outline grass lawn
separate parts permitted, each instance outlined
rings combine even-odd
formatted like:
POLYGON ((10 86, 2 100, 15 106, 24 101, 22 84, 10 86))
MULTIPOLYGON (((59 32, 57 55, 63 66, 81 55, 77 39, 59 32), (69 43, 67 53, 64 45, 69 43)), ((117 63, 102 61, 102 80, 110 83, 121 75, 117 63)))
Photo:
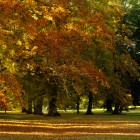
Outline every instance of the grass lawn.
POLYGON ((66 112, 67 113, 62 112, 60 117, 52 117, 33 115, 29 115, 18 112, 7 112, 7 114, 4 114, 4 112, 0 112, 0 140, 45 140, 47 139, 54 140, 89 140, 133 140, 140 139, 140 109, 136 109, 138 110, 132 110, 129 112, 124 112, 123 115, 113 115, 105 113, 104 110, 94 110, 94 115, 84 115, 82 112, 80 115, 74 114, 76 113, 66 112))

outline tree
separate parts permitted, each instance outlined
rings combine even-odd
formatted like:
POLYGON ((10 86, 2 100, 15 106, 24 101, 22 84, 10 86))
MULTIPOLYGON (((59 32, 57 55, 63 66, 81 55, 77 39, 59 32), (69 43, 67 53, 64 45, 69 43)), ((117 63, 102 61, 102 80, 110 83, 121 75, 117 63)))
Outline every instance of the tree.
POLYGON ((27 103, 27 109, 26 109, 28 114, 32 113, 36 114, 41 115, 43 114, 42 110, 43 102, 44 97, 47 96, 46 93, 49 93, 50 87, 47 80, 44 78, 42 74, 37 75, 31 74, 29 71, 26 75, 22 76, 21 76, 19 81, 20 81, 24 90, 23 99, 24 97, 24 99, 27 103), (34 113, 33 111, 34 108, 34 113))
MULTIPOLYGON (((127 14, 126 18, 126 22, 130 29, 132 30, 133 34, 130 38, 135 42, 133 47, 131 47, 129 51, 130 51, 131 56, 135 59, 139 66, 140 66, 140 62, 139 60, 140 56, 139 51, 140 53, 140 36, 139 38, 140 30, 140 26, 139 28, 140 21, 140 17, 139 19, 140 15, 139 13, 140 11, 140 5, 139 3, 135 5, 131 8, 131 9, 129 13, 127 14)), ((139 76, 132 84, 132 89, 133 103, 135 105, 139 105, 140 100, 139 87, 140 82, 139 80, 139 76)))
POLYGON ((58 2, 57 0, 49 1, 41 0, 37 1, 33 0, 27 0, 21 1, 15 0, 11 1, 9 0, 5 0, 0 3, 0 11, 3 11, 0 13, 1 29, 0 42, 5 51, 3 54, 4 57, 8 56, 8 60, 12 63, 17 75, 19 73, 24 76, 28 72, 36 77, 38 74, 42 74, 44 78, 48 81, 52 90, 50 94, 49 105, 50 110, 48 115, 60 114, 57 111, 57 105, 56 107, 58 92, 58 87, 59 79, 67 79, 69 76, 76 88, 78 87, 83 88, 79 84, 83 82, 87 88, 91 91, 96 91, 99 82, 108 87, 107 79, 104 75, 102 71, 95 63, 95 50, 98 48, 104 48, 108 50, 113 50, 114 34, 111 25, 119 14, 115 14, 119 11, 119 5, 114 6, 114 1, 105 1, 108 3, 106 5, 104 1, 89 1, 85 0, 81 1, 77 0, 66 1, 62 0, 58 2), (105 11, 110 12, 109 16, 105 11), (88 54, 89 51, 93 52, 88 54), (114 15, 112 19, 112 15, 114 15))
MULTIPOLYGON (((131 56, 130 56, 128 51, 130 47, 133 47, 133 40, 129 37, 133 34, 132 32, 124 22, 124 18, 126 13, 127 15, 127 11, 123 6, 125 5, 128 9, 128 1, 120 1, 124 4, 122 4, 121 13, 117 20, 115 20, 115 24, 116 23, 114 27, 115 35, 115 45, 114 45, 116 50, 112 53, 113 52, 108 52, 106 56, 107 59, 104 59, 104 62, 99 56, 97 62, 97 64, 100 60, 102 65, 98 64, 104 71, 108 76, 110 82, 110 88, 106 89, 106 87, 104 93, 106 93, 105 96, 105 105, 107 108, 107 110, 112 111, 112 106, 116 106, 115 107, 114 113, 116 114, 120 113, 119 109, 123 107, 127 107, 130 103, 131 101, 129 95, 131 87, 130 86, 132 80, 133 82, 138 75, 137 66, 137 64, 136 63, 131 56), (106 64, 106 61, 107 63, 109 59, 111 60, 109 64, 106 64), (106 69, 109 67, 111 69, 106 69)), ((105 51, 103 51, 103 54, 105 54, 105 51)))
POLYGON ((0 104, 1 105, 0 108, 5 110, 10 109, 12 109, 15 105, 16 107, 19 103, 23 106, 25 106, 25 101, 24 103, 21 97, 21 95, 22 91, 23 91, 21 86, 17 80, 17 79, 16 75, 13 75, 11 74, 7 71, 3 72, 1 72, 0 75, 0 97, 1 95, 0 104))
MULTIPOLYGON (((139 47, 140 43, 138 42, 140 42, 139 31, 140 31, 139 27, 140 19, 139 20, 140 13, 139 15, 140 8, 140 4, 139 0, 135 0, 135 1, 130 0, 128 1, 128 0, 124 2, 127 3, 127 5, 125 4, 124 6, 126 10, 126 13, 123 19, 123 22, 132 33, 128 35, 129 34, 125 35, 132 41, 128 44, 127 45, 128 49, 127 50, 133 59, 138 63, 138 68, 140 63, 139 59, 140 55, 139 54, 140 49, 139 47)), ((133 104, 136 105, 136 101, 138 105, 139 103, 140 98, 139 91, 139 75, 136 79, 131 82, 131 91, 133 98, 133 104)))

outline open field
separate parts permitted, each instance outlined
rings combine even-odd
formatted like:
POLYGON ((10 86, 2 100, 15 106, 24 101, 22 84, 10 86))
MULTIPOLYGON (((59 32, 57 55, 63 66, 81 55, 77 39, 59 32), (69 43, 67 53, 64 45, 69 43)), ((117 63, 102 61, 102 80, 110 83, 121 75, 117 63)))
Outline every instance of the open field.
POLYGON ((140 111, 138 110, 131 111, 126 113, 126 112, 122 115, 114 115, 103 113, 103 111, 99 110, 100 111, 95 110, 95 115, 89 116, 88 116, 82 114, 78 115, 73 113, 62 113, 60 117, 53 117, 39 116, 23 114, 19 112, 7 112, 7 115, 0 111, 0 140, 35 140, 56 139, 61 139, 72 140, 76 139, 80 140, 86 139, 84 140, 101 139, 111 139, 113 140, 124 139, 128 140, 133 139, 140 139, 140 111))

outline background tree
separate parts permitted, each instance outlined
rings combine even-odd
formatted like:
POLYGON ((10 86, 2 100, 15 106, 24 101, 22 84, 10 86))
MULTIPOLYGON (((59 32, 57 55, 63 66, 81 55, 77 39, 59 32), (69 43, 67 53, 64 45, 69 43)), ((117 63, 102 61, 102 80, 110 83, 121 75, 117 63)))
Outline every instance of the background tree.
MULTIPOLYGON (((104 59, 104 62, 102 58, 98 57, 97 64, 100 60, 102 62, 99 64, 98 65, 104 69, 106 74, 107 74, 109 79, 110 79, 110 88, 106 89, 105 89, 104 93, 106 93, 105 102, 105 107, 106 107, 108 111, 112 111, 112 106, 116 106, 115 107, 114 113, 117 114, 119 113, 119 109, 121 106, 126 107, 131 103, 130 97, 129 97, 128 93, 130 93, 130 89, 131 89, 130 85, 131 81, 135 81, 133 80, 138 76, 137 69, 137 64, 129 54, 128 51, 128 46, 132 46, 133 41, 129 38, 132 34, 132 32, 123 21, 125 14, 126 11, 123 6, 121 9, 122 12, 117 20, 113 21, 116 23, 114 27, 115 35, 115 46, 116 50, 113 53, 111 52, 108 53, 108 58, 110 58, 110 59, 110 63, 106 65, 107 60, 109 60, 109 59, 104 59), (110 68, 109 70, 106 68, 110 68), (105 66, 109 65, 108 66, 108 67, 105 66), (127 43, 127 47, 126 45, 127 43), (127 98, 127 102, 126 100, 127 98)), ((105 51, 104 50, 102 54, 104 54, 105 51)))
MULTIPOLYGON (((123 19, 123 22, 128 29, 131 30, 132 33, 130 34, 126 34, 126 36, 132 41, 129 43, 127 43, 127 50, 132 57, 138 64, 138 67, 140 63, 139 60, 140 55, 139 54, 140 48, 139 50, 140 42, 139 44, 140 40, 140 36, 139 38, 140 31, 139 26, 140 20, 139 16, 140 16, 139 12, 140 10, 140 4, 139 0, 133 0, 135 1, 130 0, 126 0, 125 2, 124 0, 124 5, 126 12, 126 13, 123 19)), ((139 77, 137 77, 137 79, 131 82, 131 90, 133 98, 133 104, 135 105, 139 105, 140 98, 139 91, 139 77)))
MULTIPOLYGON (((140 31, 140 26, 139 28, 140 20, 140 13, 139 15, 140 9, 140 3, 136 2, 138 3, 135 3, 128 13, 125 18, 126 22, 126 23, 131 30, 132 30, 133 34, 130 38, 134 41, 134 44, 131 45, 133 46, 129 48, 129 51, 131 55, 135 60, 138 64, 140 67, 140 60, 139 62, 140 58, 139 60, 140 56, 140 35, 139 37, 140 31)), ((140 97, 139 90, 140 92, 139 88, 140 82, 138 77, 136 80, 136 82, 135 80, 132 84, 132 94, 134 101, 133 99, 133 104, 135 105, 139 105, 140 103, 140 97)))

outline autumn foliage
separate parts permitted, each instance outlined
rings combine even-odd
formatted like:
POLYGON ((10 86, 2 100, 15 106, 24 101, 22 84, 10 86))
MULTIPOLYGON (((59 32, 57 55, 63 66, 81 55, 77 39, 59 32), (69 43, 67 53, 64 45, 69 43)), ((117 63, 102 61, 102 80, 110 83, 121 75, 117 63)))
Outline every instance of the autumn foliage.
MULTIPOLYGON (((0 2, 0 48, 1 65, 7 67, 7 70, 0 73, 1 77, 1 83, 5 80, 6 84, 4 88, 6 87, 6 91, 10 89, 11 94, 18 96, 21 94, 21 87, 16 78, 17 75, 26 75, 27 72, 29 72, 33 75, 42 74, 48 81, 53 74, 62 78, 70 77, 72 80, 76 88, 80 90, 82 88, 78 83, 84 83, 92 92, 97 92, 99 83, 107 87, 109 87, 108 81, 102 70, 96 66, 95 61, 95 50, 99 50, 103 48, 111 52, 114 52, 114 39, 115 33, 113 28, 116 27, 109 25, 115 23, 118 18, 121 14, 119 12, 119 7, 120 6, 116 5, 116 9, 111 7, 116 3, 112 0, 109 4, 108 0, 106 4, 102 1, 99 2, 87 0, 69 0, 59 0, 61 1, 53 0, 22 0, 24 1, 16 0, 4 0, 0 2), (8 79, 3 79, 6 74, 10 75, 8 79), (118 14, 115 14, 112 18, 112 14, 116 12, 117 10, 118 14), (110 18, 107 13, 107 11, 110 11, 110 18), (49 73, 51 69, 54 73, 49 73), (91 51, 90 55, 86 53, 91 51), (104 5, 104 9, 100 8, 104 5)), ((3 92, 3 88, 1 88, 1 96, 3 97, 2 101, 6 102, 6 98, 3 92)))

